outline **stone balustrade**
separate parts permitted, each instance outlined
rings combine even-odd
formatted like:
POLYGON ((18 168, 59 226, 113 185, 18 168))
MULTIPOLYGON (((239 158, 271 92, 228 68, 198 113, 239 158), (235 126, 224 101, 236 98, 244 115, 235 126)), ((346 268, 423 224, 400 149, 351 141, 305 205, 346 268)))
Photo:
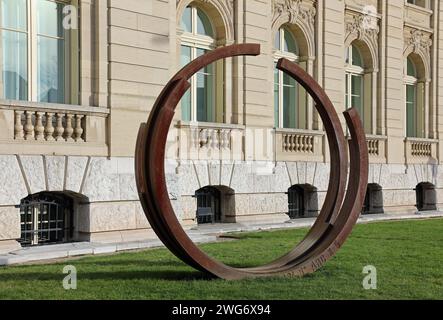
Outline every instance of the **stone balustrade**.
POLYGON ((294 152, 299 153, 314 154, 315 142, 314 136, 310 135, 301 134, 283 133, 283 144, 282 146, 283 152, 294 152))
POLYGON ((34 140, 41 141, 55 141, 59 142, 63 141, 70 142, 85 142, 85 138, 84 134, 85 130, 85 114, 65 112, 43 112, 31 110, 21 111, 23 110, 14 110, 15 114, 14 137, 15 140, 25 140, 30 141, 34 140))
MULTIPOLYGON (((180 121, 177 126, 178 133, 179 149, 180 159, 197 159, 206 160, 210 159, 241 160, 243 152, 243 144, 244 126, 216 123, 193 123, 180 121)), ((170 150, 174 151, 174 148, 171 144, 170 150)))
POLYGON ((46 153, 55 154, 61 153, 68 155, 72 154, 81 155, 86 154, 107 156, 108 150, 106 142, 107 128, 107 118, 109 114, 109 110, 101 108, 56 104, 40 103, 21 101, 0 100, 0 120, 0 140, 0 151, 7 155, 13 149, 9 147, 13 144, 26 154, 42 154, 46 153))
POLYGON ((386 145, 387 137, 385 136, 371 135, 366 135, 368 150, 369 157, 371 162, 385 162, 386 158, 386 145))
POLYGON ((380 154, 380 141, 378 140, 373 140, 368 139, 367 142, 368 148, 368 152, 370 156, 377 156, 377 158, 380 154))
POLYGON ((196 148, 202 148, 216 150, 229 150, 231 145, 232 133, 232 129, 220 128, 191 128, 191 144, 195 145, 196 148))
POLYGON ((291 129, 277 129, 276 132, 277 156, 279 160, 304 160, 321 161, 323 154, 323 142, 324 132, 320 131, 301 130, 291 129))
POLYGON ((432 143, 428 142, 412 142, 411 145, 411 154, 412 156, 421 157, 431 157, 432 155, 432 143))
POLYGON ((405 141, 406 155, 408 163, 421 163, 424 161, 430 161, 437 158, 438 140, 418 138, 407 138, 405 141))

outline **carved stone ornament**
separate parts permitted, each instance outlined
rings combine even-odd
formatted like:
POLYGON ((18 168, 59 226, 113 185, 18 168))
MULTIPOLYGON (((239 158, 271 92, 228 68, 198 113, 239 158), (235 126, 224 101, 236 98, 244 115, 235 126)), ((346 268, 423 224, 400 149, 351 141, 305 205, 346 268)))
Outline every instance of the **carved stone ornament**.
POLYGON ((420 53, 420 52, 424 53, 429 54, 431 46, 432 46, 432 40, 430 34, 419 30, 413 29, 412 29, 406 34, 405 39, 405 51, 406 51, 410 48, 415 53, 420 53))
POLYGON ((409 54, 414 53, 420 56, 423 62, 425 69, 425 75, 428 79, 430 77, 431 69, 431 49, 433 42, 431 36, 431 34, 417 29, 406 28, 404 35, 404 58, 406 58, 409 54))
POLYGON ((306 31, 308 31, 313 34, 315 29, 315 22, 316 10, 314 6, 307 6, 303 5, 303 1, 299 0, 273 0, 273 24, 281 19, 288 23, 294 24, 298 24, 305 27, 306 31))
MULTIPOLYGON (((379 32, 378 19, 370 15, 358 14, 347 14, 346 17, 345 32, 346 30, 346 39, 351 38, 353 42, 353 40, 358 39, 367 42, 368 45, 372 45, 374 49, 378 47, 378 36, 379 32)), ((347 43, 348 45, 351 43, 347 43)))

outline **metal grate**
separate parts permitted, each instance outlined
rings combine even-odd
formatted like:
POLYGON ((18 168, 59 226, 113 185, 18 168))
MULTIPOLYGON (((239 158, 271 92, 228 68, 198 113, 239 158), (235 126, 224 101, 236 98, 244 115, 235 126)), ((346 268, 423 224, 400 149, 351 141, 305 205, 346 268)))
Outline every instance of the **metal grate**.
POLYGON ((305 198, 304 196, 305 192, 303 188, 296 186, 293 187, 288 190, 288 207, 289 211, 288 214, 290 218, 290 219, 294 219, 299 218, 304 216, 305 212, 305 198))
POLYGON ((21 236, 20 243, 24 246, 42 245, 52 243, 60 243, 68 241, 72 237, 73 229, 72 220, 73 222, 73 204, 71 199, 63 195, 43 194, 37 194, 29 197, 23 200, 20 205, 21 221, 21 236))
POLYGON ((197 220, 198 224, 204 224, 221 222, 220 192, 214 188, 207 187, 201 189, 196 192, 197 204, 197 220))

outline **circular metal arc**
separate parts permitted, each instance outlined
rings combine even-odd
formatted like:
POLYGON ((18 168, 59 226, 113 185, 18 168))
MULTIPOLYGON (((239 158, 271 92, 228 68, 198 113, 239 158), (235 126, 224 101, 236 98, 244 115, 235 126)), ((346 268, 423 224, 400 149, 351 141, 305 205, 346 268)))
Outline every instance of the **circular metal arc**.
POLYGON ((284 59, 279 61, 278 68, 296 79, 311 95, 316 103, 316 107, 324 123, 331 151, 331 171, 328 192, 324 205, 317 220, 305 239, 288 254, 267 265, 256 268, 243 269, 230 267, 210 257, 196 246, 185 232, 176 216, 169 199, 166 183, 164 167, 166 140, 176 107, 190 85, 188 81, 197 71, 218 60, 234 56, 249 55, 259 55, 261 46, 254 44, 243 44, 220 48, 210 52, 193 61, 177 73, 165 87, 153 107, 147 123, 142 125, 139 132, 136 149, 136 177, 140 200, 146 215, 153 229, 161 240, 176 256, 195 268, 211 275, 226 279, 239 279, 249 277, 260 277, 280 275, 303 275, 316 270, 322 265, 337 251, 351 231, 363 204, 367 178, 367 150, 364 132, 357 113, 352 109, 345 114, 352 138, 350 142, 351 170, 350 189, 349 187, 343 204, 347 175, 347 156, 345 140, 339 119, 332 104, 323 89, 303 70, 293 63, 284 59))

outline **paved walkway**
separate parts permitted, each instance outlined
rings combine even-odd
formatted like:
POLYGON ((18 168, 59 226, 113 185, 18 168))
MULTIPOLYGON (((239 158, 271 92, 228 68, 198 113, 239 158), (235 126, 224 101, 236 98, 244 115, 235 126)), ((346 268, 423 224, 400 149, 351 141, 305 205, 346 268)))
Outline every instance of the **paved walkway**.
MULTIPOLYGON (((0 255, 0 266, 39 262, 88 255, 111 254, 118 252, 163 247, 162 243, 157 239, 143 241, 111 244, 83 242, 35 247, 24 248, 5 255, 0 255)), ((264 230, 291 229, 309 227, 314 223, 315 218, 303 218, 282 223, 268 224, 251 223, 245 224, 240 223, 205 225, 188 230, 188 234, 195 243, 206 243, 218 241, 221 234, 232 232, 248 232, 264 230)), ((380 221, 418 219, 443 218, 443 212, 425 212, 427 213, 409 214, 391 214, 369 215, 360 217, 358 223, 364 223, 380 221)))

